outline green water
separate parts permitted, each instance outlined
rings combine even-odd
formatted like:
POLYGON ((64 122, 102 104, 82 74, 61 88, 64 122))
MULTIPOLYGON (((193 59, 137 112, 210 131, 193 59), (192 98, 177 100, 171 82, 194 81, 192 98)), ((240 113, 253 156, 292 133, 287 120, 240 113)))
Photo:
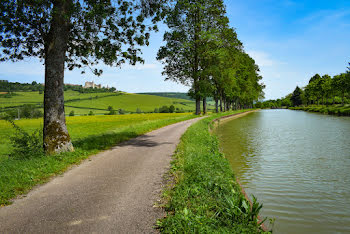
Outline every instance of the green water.
POLYGON ((262 110, 240 118, 221 123, 216 131, 220 141, 221 147, 237 176, 248 194, 254 194, 263 205, 261 216, 266 217, 276 218, 273 228, 274 233, 350 233, 350 118, 325 115, 289 110, 262 110))

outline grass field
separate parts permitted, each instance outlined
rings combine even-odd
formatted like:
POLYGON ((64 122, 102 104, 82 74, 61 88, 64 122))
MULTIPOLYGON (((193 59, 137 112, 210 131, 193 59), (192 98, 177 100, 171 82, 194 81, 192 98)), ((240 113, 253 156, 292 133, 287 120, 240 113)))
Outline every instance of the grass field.
MULTIPOLYGON (((6 156, 11 150, 9 143, 9 136, 15 132, 7 122, 0 120, 0 149, 1 153, 0 158, 0 205, 9 204, 11 199, 20 194, 26 193, 30 189, 37 184, 46 182, 49 178, 66 170, 70 165, 79 163, 82 160, 88 158, 88 156, 109 148, 119 143, 158 128, 174 123, 197 117, 192 114, 180 113, 182 114, 145 114, 125 115, 103 116, 80 116, 67 118, 67 125, 75 148, 75 152, 62 154, 54 156, 38 156, 27 159, 19 159, 6 156)), ((16 124, 27 131, 32 131, 39 128, 42 124, 42 119, 15 120, 16 124)))
MULTIPOLYGON (((132 94, 122 93, 81 93, 71 90, 65 91, 65 111, 67 116, 72 111, 74 111, 75 115, 87 115, 91 110, 94 114, 101 115, 108 113, 108 107, 112 106, 115 110, 122 109, 128 112, 134 112, 138 109, 144 112, 153 112, 155 108, 173 105, 177 108, 187 111, 192 111, 195 109, 195 105, 193 101, 183 99, 162 97, 151 95, 132 94)), ((39 94, 39 92, 15 92, 16 95, 10 98, 0 97, 0 108, 9 108, 19 106, 26 104, 34 104, 42 111, 44 110, 40 107, 43 102, 43 94, 39 94)))
MULTIPOLYGON (((16 95, 11 98, 6 98, 0 97, 0 108, 11 106, 16 106, 26 104, 39 104, 43 103, 44 94, 39 94, 39 92, 15 92, 16 95)), ((65 92, 65 101, 68 101, 74 99, 86 99, 96 97, 96 96, 101 97, 107 96, 112 94, 114 93, 80 93, 75 91, 69 90, 65 92)))
POLYGON ((109 97, 87 100, 66 104, 70 107, 81 108, 94 108, 107 110, 108 106, 112 106, 115 109, 123 109, 129 112, 136 112, 137 107, 138 108, 145 112, 150 112, 157 108, 161 107, 165 105, 168 106, 173 105, 177 108, 182 108, 187 111, 190 111, 194 110, 195 106, 193 101, 185 100, 181 99, 161 97, 149 95, 133 94, 124 94, 124 95, 109 97))
MULTIPOLYGON (((123 131, 124 127, 130 128, 135 125, 150 123, 153 121, 159 122, 161 120, 177 119, 178 118, 182 119, 193 115, 188 113, 183 113, 179 114, 144 114, 122 115, 85 116, 66 117, 67 126, 73 142, 95 135, 99 135, 111 131, 116 132, 123 131)), ((10 142, 9 136, 14 133, 14 129, 12 128, 10 123, 4 120, 0 120, 0 158, 12 151, 9 144, 10 142)), ((16 120, 15 124, 27 131, 33 131, 43 126, 43 119, 23 119, 21 120, 16 120)))

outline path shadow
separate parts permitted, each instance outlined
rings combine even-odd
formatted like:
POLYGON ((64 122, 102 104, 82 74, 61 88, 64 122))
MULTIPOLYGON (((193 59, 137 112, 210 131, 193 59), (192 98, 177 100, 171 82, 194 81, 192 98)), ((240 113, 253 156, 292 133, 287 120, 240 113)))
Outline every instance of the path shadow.
POLYGON ((150 139, 154 136, 146 136, 144 135, 140 136, 135 132, 129 131, 125 131, 127 132, 109 133, 103 134, 90 136, 85 138, 74 141, 73 142, 74 147, 78 149, 85 150, 102 150, 110 148, 115 146, 122 147, 128 146, 143 147, 153 147, 166 144, 173 144, 170 142, 157 142, 150 139))
POLYGON ((169 144, 173 144, 170 142, 157 142, 152 140, 151 138, 155 137, 154 136, 150 136, 145 135, 141 136, 140 136, 134 139, 132 139, 126 142, 121 143, 118 147, 132 146, 137 147, 153 147, 161 145, 169 144))

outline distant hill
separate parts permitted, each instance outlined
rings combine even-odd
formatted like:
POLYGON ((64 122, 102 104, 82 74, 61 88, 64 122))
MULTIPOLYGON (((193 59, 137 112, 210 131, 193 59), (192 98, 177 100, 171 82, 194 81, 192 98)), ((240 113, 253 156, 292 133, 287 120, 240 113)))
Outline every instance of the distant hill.
MULTIPOLYGON (((173 105, 180 110, 187 111, 193 111, 195 108, 195 102, 188 99, 140 94, 131 94, 119 92, 117 93, 81 93, 77 91, 69 90, 64 93, 65 99, 65 111, 67 116, 72 110, 77 115, 86 115, 91 111, 95 114, 105 114, 109 112, 108 109, 110 105, 116 110, 121 109, 133 113, 140 109, 143 112, 153 112, 156 108, 160 108, 164 106, 169 106, 173 105)), ((39 93, 38 91, 33 92, 16 92, 10 96, 6 96, 6 94, 0 94, 0 113, 7 111, 13 111, 17 113, 18 109, 26 105, 32 105, 33 108, 43 111, 43 93, 39 93)))
POLYGON ((151 95, 163 97, 174 98, 189 100, 193 101, 194 100, 190 97, 189 97, 187 93, 175 92, 150 92, 148 93, 139 93, 137 94, 151 95))

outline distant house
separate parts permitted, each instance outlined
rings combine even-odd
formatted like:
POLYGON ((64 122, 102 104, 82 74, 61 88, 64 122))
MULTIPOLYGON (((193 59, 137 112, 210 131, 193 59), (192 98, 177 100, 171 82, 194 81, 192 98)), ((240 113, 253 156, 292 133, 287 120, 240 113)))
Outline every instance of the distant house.
POLYGON ((85 82, 85 84, 84 88, 94 88, 101 89, 102 87, 102 85, 100 84, 96 84, 92 81, 93 82, 85 82))

